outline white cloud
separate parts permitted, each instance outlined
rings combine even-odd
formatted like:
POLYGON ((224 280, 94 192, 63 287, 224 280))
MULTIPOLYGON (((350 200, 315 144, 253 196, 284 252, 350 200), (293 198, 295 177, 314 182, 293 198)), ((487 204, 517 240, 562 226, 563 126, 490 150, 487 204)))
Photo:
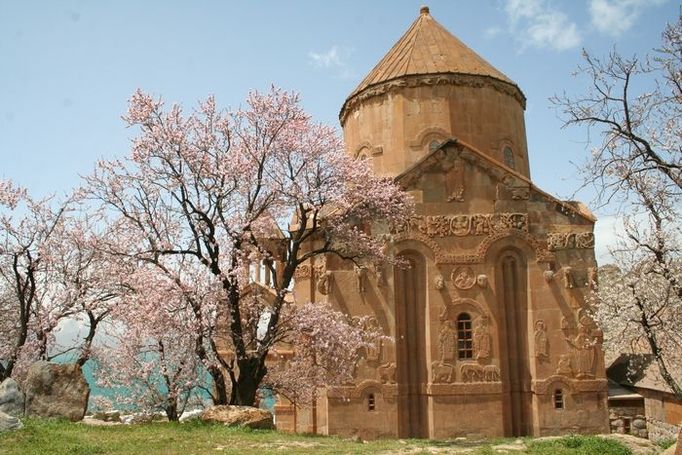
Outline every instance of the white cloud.
POLYGON ((345 66, 337 46, 332 46, 328 51, 319 53, 313 52, 309 52, 309 56, 314 64, 316 66, 326 68, 337 67, 341 67, 345 66))
POLYGON ((599 31, 612 36, 617 37, 631 28, 644 9, 664 3, 667 0, 590 0, 589 5, 589 11, 592 25, 599 31))
POLYGON ((566 14, 556 8, 546 0, 506 0, 504 9, 508 17, 509 23, 509 32, 525 47, 545 48, 558 51, 562 51, 580 46, 581 40, 581 34, 576 24, 570 20, 566 14))
POLYGON ((504 31, 499 27, 493 26, 495 27, 490 27, 485 30, 484 33, 486 37, 486 38, 490 39, 494 38, 504 31))
POLYGON ((347 60, 351 53, 350 49, 339 47, 335 45, 328 50, 321 52, 314 52, 312 51, 308 53, 309 58, 312 65, 319 68, 339 70, 339 76, 343 78, 350 78, 354 76, 354 74, 347 65, 347 60))

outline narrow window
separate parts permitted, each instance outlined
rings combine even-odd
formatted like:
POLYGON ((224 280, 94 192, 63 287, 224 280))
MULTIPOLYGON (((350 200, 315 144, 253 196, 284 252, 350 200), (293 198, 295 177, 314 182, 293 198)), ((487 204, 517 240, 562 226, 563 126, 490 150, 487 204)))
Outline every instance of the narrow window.
POLYGON ((515 169, 515 162, 513 152, 510 146, 505 146, 503 152, 504 161, 505 165, 513 169, 515 169))
POLYGON ((629 418, 623 418, 623 430, 625 434, 630 434, 631 432, 631 419, 629 418))
POLYGON ((472 328, 472 323, 471 316, 466 313, 461 313, 457 319, 457 332, 458 354, 458 359, 469 359, 473 358, 472 328))
POLYGON ((375 395, 372 393, 368 395, 368 399, 367 403, 368 403, 367 407, 368 411, 374 411, 375 409, 375 395))
POLYGON ((564 402, 563 391, 560 389, 556 389, 553 396, 555 409, 564 409, 564 402))

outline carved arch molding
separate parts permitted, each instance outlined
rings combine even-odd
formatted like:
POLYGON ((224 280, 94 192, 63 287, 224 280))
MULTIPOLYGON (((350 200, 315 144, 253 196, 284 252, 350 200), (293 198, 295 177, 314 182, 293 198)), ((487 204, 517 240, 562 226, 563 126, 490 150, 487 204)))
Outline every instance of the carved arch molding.
POLYGON ((547 249, 545 242, 539 240, 534 236, 524 231, 512 229, 492 233, 484 238, 483 240, 473 252, 462 254, 451 253, 447 251, 433 238, 421 233, 412 231, 399 233, 393 236, 393 240, 394 244, 404 241, 410 240, 420 242, 431 250, 436 264, 475 264, 485 262, 490 248, 495 242, 508 238, 516 238, 524 241, 530 246, 534 253, 537 262, 547 262, 555 260, 555 255, 547 249))

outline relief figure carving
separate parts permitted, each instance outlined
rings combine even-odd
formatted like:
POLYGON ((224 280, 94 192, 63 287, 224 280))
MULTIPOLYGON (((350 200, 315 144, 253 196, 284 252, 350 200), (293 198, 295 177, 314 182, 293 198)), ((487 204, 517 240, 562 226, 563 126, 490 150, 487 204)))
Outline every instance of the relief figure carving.
POLYGON ((490 357, 491 345, 490 335, 487 317, 479 317, 476 322, 473 333, 473 346, 474 354, 476 359, 486 359, 490 357))
POLYGON ((457 288, 464 290, 472 288, 476 282, 476 276, 471 267, 466 266, 462 266, 456 268, 451 275, 451 279, 454 283, 457 288))
POLYGON ((535 331, 534 335, 535 345, 535 355, 538 360, 545 360, 545 361, 549 359, 548 347, 548 343, 547 332, 545 324, 543 320, 537 320, 535 323, 535 331))
POLYGON ((477 363, 467 362, 469 363, 463 363, 460 367, 460 374, 463 382, 495 382, 500 380, 500 375, 499 368, 495 365, 481 365, 477 363))
POLYGON ((435 383, 450 383, 454 382, 455 378, 455 370, 453 365, 437 361, 432 363, 432 381, 435 383))
POLYGON ((396 364, 392 362, 381 365, 376 369, 379 375, 380 381, 385 384, 396 384, 395 374, 396 376, 396 364))
POLYGON ((574 339, 566 338, 566 340, 572 348, 573 360, 572 364, 575 368, 576 378, 581 379, 590 379, 595 377, 594 371, 595 363, 595 348, 598 342, 596 338, 591 336, 588 326, 581 324, 578 329, 578 334, 574 339))
POLYGON ((457 336, 455 328, 452 325, 450 321, 443 321, 440 328, 439 337, 439 343, 441 363, 447 363, 456 359, 456 354, 457 336))

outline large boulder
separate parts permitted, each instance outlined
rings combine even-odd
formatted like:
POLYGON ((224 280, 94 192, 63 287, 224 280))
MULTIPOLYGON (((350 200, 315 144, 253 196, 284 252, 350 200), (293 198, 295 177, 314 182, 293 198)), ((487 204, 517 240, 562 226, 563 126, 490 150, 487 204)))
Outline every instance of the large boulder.
POLYGON ((2 412, 15 417, 20 417, 24 415, 24 395, 20 390, 17 382, 11 378, 6 378, 0 385, 0 412, 2 412))
POLYGON ((17 417, 7 414, 3 412, 0 412, 0 432, 8 431, 11 430, 15 430, 23 428, 23 424, 17 417))
POLYGON ((229 426, 235 426, 248 427, 254 429, 274 429, 273 415, 269 411, 255 407, 241 406, 217 405, 204 410, 200 417, 203 422, 222 423, 229 426))
POLYGON ((50 417, 64 417, 74 421, 82 420, 86 412, 90 390, 80 367, 74 364, 56 364, 43 361, 33 363, 29 369, 26 381, 26 399, 25 414, 29 416, 50 417))

